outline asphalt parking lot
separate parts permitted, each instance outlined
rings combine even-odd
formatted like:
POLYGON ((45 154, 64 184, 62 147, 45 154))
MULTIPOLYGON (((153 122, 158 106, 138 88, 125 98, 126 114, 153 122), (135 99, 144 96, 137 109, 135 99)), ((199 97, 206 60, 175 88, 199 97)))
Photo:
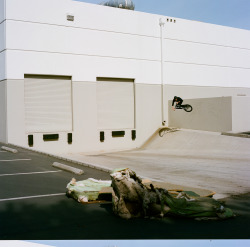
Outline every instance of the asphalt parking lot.
POLYGON ((250 227, 250 193, 243 196, 237 196, 226 199, 226 205, 232 209, 238 215, 236 218, 223 221, 196 221, 191 219, 175 218, 153 219, 142 219, 124 220, 115 216, 112 211, 112 203, 83 205, 65 196, 67 183, 74 177, 78 180, 90 178, 109 180, 110 178, 108 173, 103 171, 67 162, 42 154, 19 148, 17 148, 18 153, 12 153, 0 150, 0 240, 27 240, 44 239, 51 240, 90 239, 94 240, 109 239, 249 239, 250 235, 249 231, 250 227), (52 167, 52 162, 60 162, 84 170, 84 175, 77 175, 52 167))

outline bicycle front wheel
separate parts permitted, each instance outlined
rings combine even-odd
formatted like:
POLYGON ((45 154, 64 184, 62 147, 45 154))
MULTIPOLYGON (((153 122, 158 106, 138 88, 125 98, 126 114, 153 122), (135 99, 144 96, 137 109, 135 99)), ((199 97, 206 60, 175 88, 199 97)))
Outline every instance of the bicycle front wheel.
POLYGON ((186 112, 191 112, 193 109, 191 105, 187 104, 187 105, 184 106, 186 107, 183 107, 186 112))

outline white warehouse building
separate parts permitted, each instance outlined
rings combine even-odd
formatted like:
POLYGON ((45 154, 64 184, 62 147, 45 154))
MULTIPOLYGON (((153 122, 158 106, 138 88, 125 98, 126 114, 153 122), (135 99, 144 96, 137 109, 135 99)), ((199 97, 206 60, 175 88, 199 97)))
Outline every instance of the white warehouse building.
POLYGON ((129 149, 141 147, 155 131, 164 125, 214 131, 250 131, 250 31, 135 11, 91 4, 70 0, 0 0, 0 142, 8 143, 43 151, 56 152, 81 152, 86 153, 129 149), (182 97, 184 101, 192 103, 194 110, 190 114, 183 111, 170 111, 171 99, 176 95, 182 97))

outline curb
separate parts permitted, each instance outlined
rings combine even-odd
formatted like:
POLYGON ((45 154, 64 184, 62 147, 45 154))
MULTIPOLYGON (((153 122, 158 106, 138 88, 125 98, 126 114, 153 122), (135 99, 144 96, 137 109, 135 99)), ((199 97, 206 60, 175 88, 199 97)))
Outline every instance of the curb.
POLYGON ((221 135, 230 136, 239 137, 246 138, 250 138, 250 135, 248 134, 234 133, 222 132, 221 135))
POLYGON ((7 151, 14 153, 15 153, 19 152, 15 149, 10 148, 5 146, 2 146, 1 149, 7 151))
POLYGON ((33 149, 24 147, 9 143, 4 143, 24 150, 25 150, 34 152, 40 154, 46 155, 46 156, 58 159, 69 162, 80 165, 91 168, 95 169, 109 173, 114 169, 111 169, 106 167, 93 164, 89 163, 82 162, 67 158, 65 158, 62 156, 57 155, 48 153, 42 151, 34 150, 33 149))
POLYGON ((59 168, 63 170, 71 172, 78 175, 82 175, 84 173, 83 170, 76 168, 63 164, 61 163, 55 162, 51 165, 54 167, 59 168))

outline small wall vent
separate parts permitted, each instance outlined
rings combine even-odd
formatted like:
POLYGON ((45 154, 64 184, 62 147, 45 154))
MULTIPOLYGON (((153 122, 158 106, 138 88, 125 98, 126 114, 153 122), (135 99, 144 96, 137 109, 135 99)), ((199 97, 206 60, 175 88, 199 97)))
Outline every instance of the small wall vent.
POLYGON ((131 133, 131 137, 133 141, 136 139, 136 130, 132 130, 131 133))
POLYGON ((100 142, 104 142, 105 137, 104 132, 105 131, 101 131, 100 134, 100 142))
POLYGON ((28 143, 29 147, 33 147, 33 135, 28 135, 28 143))
POLYGON ((46 141, 58 141, 59 137, 59 134, 44 134, 43 136, 43 140, 46 141))
POLYGON ((68 14, 67 16, 67 20, 70 21, 74 21, 74 15, 72 15, 68 14))
POLYGON ((68 133, 67 135, 68 139, 67 137, 68 141, 68 144, 72 144, 72 133, 68 133))
POLYGON ((112 131, 112 137, 124 137, 125 135, 125 131, 112 131))

